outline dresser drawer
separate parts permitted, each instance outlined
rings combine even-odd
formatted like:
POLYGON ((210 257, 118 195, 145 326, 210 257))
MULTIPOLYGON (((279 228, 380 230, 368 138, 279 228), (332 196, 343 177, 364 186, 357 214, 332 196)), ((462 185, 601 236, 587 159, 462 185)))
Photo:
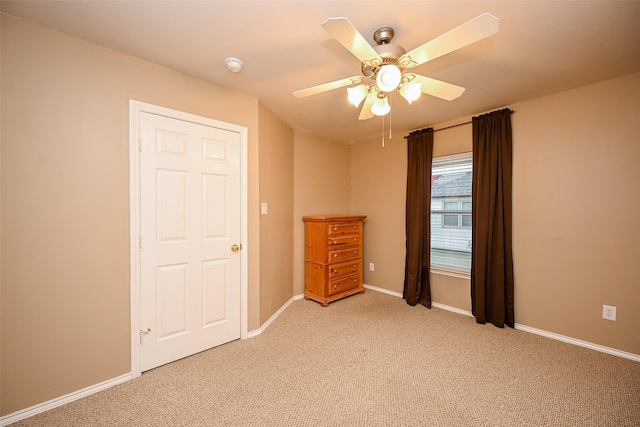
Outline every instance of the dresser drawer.
POLYGON ((361 243, 361 237, 357 233, 352 235, 343 235, 331 237, 328 238, 328 244, 332 246, 335 245, 344 245, 348 244, 355 245, 361 243))
POLYGON ((330 265, 328 274, 329 280, 332 280, 341 277, 361 273, 361 259, 356 259, 356 260, 334 264, 330 265))
POLYGON ((360 229, 360 223, 332 223, 329 227, 329 236, 358 233, 360 229))
POLYGON ((361 251, 360 247, 356 246, 352 246, 350 247, 346 247, 338 249, 331 247, 328 253, 329 257, 328 263, 331 263, 339 261, 345 261, 354 258, 361 258, 361 251))
POLYGON ((336 294, 355 288, 359 287, 361 282, 359 273, 355 275, 343 278, 334 280, 330 280, 328 283, 328 295, 332 295, 336 294))

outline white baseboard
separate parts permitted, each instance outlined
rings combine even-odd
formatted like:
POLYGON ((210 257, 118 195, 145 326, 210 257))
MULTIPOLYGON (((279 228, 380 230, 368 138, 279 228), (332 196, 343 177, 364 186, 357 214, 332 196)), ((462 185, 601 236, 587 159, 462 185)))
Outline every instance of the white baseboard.
MULTIPOLYGON (((438 308, 453 312, 467 316, 473 316, 471 312, 454 307, 442 304, 436 302, 432 302, 432 306, 438 308)), ((398 292, 392 291, 385 289, 366 284, 362 285, 367 289, 371 289, 371 290, 387 294, 396 297, 403 298, 403 294, 398 292)))
POLYGON ((605 353, 639 362, 640 362, 640 355, 635 354, 607 347, 585 341, 562 335, 550 332, 519 324, 515 324, 515 329, 521 330, 527 332, 564 342, 571 344, 605 353))
POLYGON ((441 304, 436 302, 432 302, 432 307, 434 307, 442 309, 459 314, 470 317, 473 317, 473 314, 469 311, 450 306, 443 304, 441 304))
POLYGON ((278 318, 281 313, 294 301, 303 298, 302 294, 294 296, 289 300, 275 313, 262 325, 259 329, 248 332, 247 338, 251 338, 259 335, 266 330, 273 321, 278 318))
MULTIPOLYGON (((640 362, 640 355, 634 354, 596 344, 566 336, 515 323, 515 329, 542 336, 567 343, 628 359, 635 361, 640 362)), ((432 302, 432 306, 438 308, 464 315, 473 317, 473 314, 469 311, 446 305, 435 302, 432 302)), ((392 291, 365 284, 363 287, 376 291, 402 298, 402 294, 397 292, 392 291)))
POLYGON ((37 405, 5 416, 0 418, 0 426, 5 426, 49 410, 80 399, 96 393, 132 379, 131 373, 123 375, 83 389, 37 405))
POLYGON ((364 288, 383 293, 401 298, 402 298, 404 294, 393 291, 392 291, 382 288, 381 288, 366 284, 362 284, 364 288))

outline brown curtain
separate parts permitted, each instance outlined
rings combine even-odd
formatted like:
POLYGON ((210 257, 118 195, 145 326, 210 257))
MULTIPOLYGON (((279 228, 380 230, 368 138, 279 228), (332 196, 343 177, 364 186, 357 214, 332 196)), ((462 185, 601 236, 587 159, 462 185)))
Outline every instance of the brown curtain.
POLYGON ((514 287, 512 245, 512 151, 511 110, 505 109, 472 118, 473 140, 472 227, 472 252, 471 285, 472 312, 479 324, 489 322, 499 327, 509 326, 514 328, 514 287))
POLYGON ((410 133, 407 137, 408 155, 406 200, 406 252, 405 275, 403 297, 409 305, 414 306, 419 303, 431 309, 431 295, 429 279, 430 261, 430 215, 431 193, 431 175, 433 152, 433 129, 429 128, 410 133))

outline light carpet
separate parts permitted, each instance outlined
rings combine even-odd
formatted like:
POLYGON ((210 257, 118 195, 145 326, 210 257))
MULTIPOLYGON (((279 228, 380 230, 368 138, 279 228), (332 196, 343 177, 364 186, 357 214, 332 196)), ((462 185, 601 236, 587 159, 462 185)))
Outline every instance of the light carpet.
POLYGON ((476 324, 475 319, 436 308, 410 307, 401 299, 367 289, 366 293, 338 301, 325 308, 312 301, 296 300, 260 335, 254 338, 232 342, 147 372, 138 378, 80 400, 18 422, 14 426, 468 426, 640 426, 640 363, 516 330, 476 324))

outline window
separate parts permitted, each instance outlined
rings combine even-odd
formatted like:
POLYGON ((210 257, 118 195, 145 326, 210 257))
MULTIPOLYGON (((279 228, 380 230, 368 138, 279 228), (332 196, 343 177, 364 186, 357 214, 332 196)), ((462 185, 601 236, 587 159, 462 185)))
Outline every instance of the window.
POLYGON ((471 202, 465 202, 461 201, 453 202, 449 202, 445 201, 443 204, 444 208, 442 211, 442 227, 471 227, 471 214, 464 214, 464 211, 471 211, 471 202))
POLYGON ((471 236, 472 218, 471 214, 472 204, 471 194, 472 188, 472 153, 467 153, 459 155, 438 157, 433 159, 432 169, 431 202, 431 271, 468 275, 471 267, 471 236))
POLYGON ((443 219, 442 223, 443 227, 459 227, 459 215, 446 214, 442 214, 442 219, 443 219))

